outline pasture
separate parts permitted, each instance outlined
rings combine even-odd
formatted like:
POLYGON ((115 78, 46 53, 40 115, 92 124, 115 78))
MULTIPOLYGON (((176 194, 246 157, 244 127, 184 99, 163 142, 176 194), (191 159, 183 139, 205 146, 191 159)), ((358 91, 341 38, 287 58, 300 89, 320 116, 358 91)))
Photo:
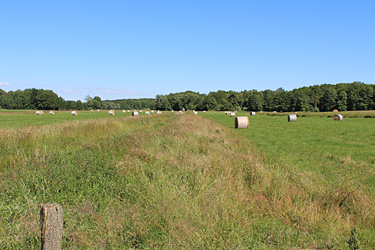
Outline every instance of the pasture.
MULTIPOLYGON (((370 191, 375 195, 375 177, 374 173, 375 163, 375 119, 357 118, 353 118, 362 115, 368 116, 375 114, 375 112, 342 112, 346 118, 342 121, 332 121, 332 113, 325 113, 321 114, 313 113, 301 113, 297 122, 287 122, 287 114, 276 114, 269 113, 250 116, 250 129, 237 130, 237 132, 245 136, 254 143, 257 148, 269 162, 279 164, 296 166, 301 171, 305 171, 322 175, 324 181, 332 183, 342 180, 336 177, 345 177, 367 186, 370 191)), ((234 128, 234 119, 228 116, 218 112, 211 112, 209 113, 202 113, 203 116, 211 119, 228 127, 234 128)), ((248 115, 248 112, 238 112, 237 116, 248 115)))
POLYGON ((39 203, 59 203, 64 209, 63 249, 294 249, 354 249, 357 244, 364 249, 375 249, 374 138, 374 119, 347 118, 341 123, 326 117, 298 117, 297 123, 288 123, 285 114, 267 114, 251 116, 249 129, 234 130, 234 119, 219 112, 178 115, 168 112, 158 115, 127 117, 118 111, 115 116, 95 112, 80 112, 76 118, 68 113, 54 116, 16 113, 20 117, 25 114, 28 118, 9 118, 8 122, 0 122, 0 223, 0 249, 40 249, 39 203))
MULTIPOLYGON (((106 118, 126 117, 131 116, 131 112, 127 112, 123 114, 122 110, 118 110, 115 112, 115 116, 111 116, 108 114, 108 110, 104 110, 98 111, 94 110, 93 112, 87 111, 77 111, 78 115, 76 116, 71 115, 71 111, 55 111, 55 115, 49 115, 49 111, 45 111, 43 115, 36 115, 34 111, 12 111, 0 110, 0 128, 18 128, 30 126, 37 126, 64 122, 73 121, 93 120, 97 119, 106 118)), ((145 115, 145 112, 143 112, 138 115, 145 115)))

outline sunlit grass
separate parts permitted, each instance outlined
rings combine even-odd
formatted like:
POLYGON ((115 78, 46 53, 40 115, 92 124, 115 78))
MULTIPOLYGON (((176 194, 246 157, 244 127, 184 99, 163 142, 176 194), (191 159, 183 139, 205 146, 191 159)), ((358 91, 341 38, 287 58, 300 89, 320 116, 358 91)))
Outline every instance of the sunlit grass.
MULTIPOLYGON (((310 118, 309 122, 288 123, 286 117, 255 116, 250 118, 250 130, 234 130, 234 119, 219 113, 207 113, 203 115, 218 121, 224 125, 191 114, 179 115, 166 112, 160 115, 121 118, 117 116, 100 119, 0 130, 0 198, 0 246, 4 249, 28 249, 39 248, 39 203, 60 203, 64 210, 64 249, 309 249, 346 249, 353 227, 358 230, 362 248, 370 249, 375 247, 374 195, 368 190, 370 186, 353 171, 349 171, 357 161, 357 155, 338 154, 335 150, 315 162, 327 149, 319 149, 319 140, 313 148, 299 146, 301 130, 310 141, 326 139, 314 136, 314 119, 324 118, 310 118), (283 143, 284 138, 292 139, 283 143)), ((360 161, 361 171, 369 170, 371 164, 368 160, 360 161)), ((336 123, 333 131, 342 131, 345 123, 336 123)), ((332 120, 326 118, 328 123, 321 128, 331 129, 332 120)))

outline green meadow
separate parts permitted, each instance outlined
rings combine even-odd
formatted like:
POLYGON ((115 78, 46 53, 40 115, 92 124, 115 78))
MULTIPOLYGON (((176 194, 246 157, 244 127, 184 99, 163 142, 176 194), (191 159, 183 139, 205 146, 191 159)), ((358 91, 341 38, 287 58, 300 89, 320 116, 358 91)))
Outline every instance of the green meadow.
MULTIPOLYGON (((75 117, 66 112, 36 116, 34 111, 1 113, 0 129, 0 249, 40 249, 39 209, 41 203, 59 203, 64 209, 63 249, 360 249, 375 249, 375 190, 374 167, 375 157, 374 132, 375 120, 360 118, 354 113, 344 114, 344 122, 332 121, 331 114, 299 114, 297 123, 287 122, 286 114, 266 113, 249 117, 250 129, 234 130, 234 119, 221 112, 199 112, 199 115, 165 112, 161 115, 130 117, 130 113, 117 112, 115 116, 109 116, 106 111, 81 112, 75 117)), ((236 115, 249 115, 241 112, 236 115)))
MULTIPOLYGON (((45 111, 43 115, 36 115, 34 111, 14 111, 0 110, 0 128, 19 128, 29 126, 38 126, 50 124, 66 122, 71 121, 79 121, 106 118, 126 117, 131 116, 131 112, 126 112, 124 115, 121 109, 115 112, 115 116, 110 116, 106 110, 96 111, 96 110, 92 112, 88 111, 77 111, 78 115, 76 116, 71 115, 71 111, 55 111, 55 115, 50 115, 49 111, 45 111)), ((145 112, 143 112, 138 115, 145 115, 145 112)))
MULTIPOLYGON (((375 177, 374 173, 375 161, 375 119, 357 118, 361 112, 344 112, 345 121, 332 121, 332 113, 317 114, 323 117, 318 117, 315 113, 299 114, 298 122, 288 122, 287 118, 288 114, 279 114, 275 115, 271 113, 253 116, 249 116, 249 129, 245 129, 237 130, 237 132, 245 136, 252 141, 262 154, 269 162, 279 164, 296 166, 299 170, 321 175, 324 180, 332 184, 338 181, 342 178, 349 180, 353 180, 366 186, 375 196, 375 177)), ((202 115, 234 129, 234 119, 222 113, 213 112, 202 115)), ((246 115, 249 113, 241 112, 237 116, 246 115)), ((366 116, 375 114, 374 112, 369 112, 364 115, 366 116)))

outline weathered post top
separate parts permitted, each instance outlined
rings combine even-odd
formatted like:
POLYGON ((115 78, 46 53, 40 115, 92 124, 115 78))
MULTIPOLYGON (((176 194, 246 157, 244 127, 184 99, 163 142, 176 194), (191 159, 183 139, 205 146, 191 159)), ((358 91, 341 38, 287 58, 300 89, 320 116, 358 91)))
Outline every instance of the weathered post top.
POLYGON ((63 221, 63 211, 62 207, 58 204, 41 204, 40 217, 41 215, 41 250, 60 250, 62 247, 62 243, 63 221))

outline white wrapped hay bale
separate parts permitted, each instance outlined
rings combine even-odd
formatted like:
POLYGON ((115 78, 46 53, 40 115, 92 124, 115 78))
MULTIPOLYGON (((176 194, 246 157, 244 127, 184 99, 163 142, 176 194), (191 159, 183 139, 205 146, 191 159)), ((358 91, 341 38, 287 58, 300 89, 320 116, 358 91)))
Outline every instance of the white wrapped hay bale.
POLYGON ((142 113, 144 111, 141 110, 138 112, 142 113))
POLYGON ((127 111, 123 110, 123 114, 127 113, 125 112, 127 111))
POLYGON ((197 115, 199 113, 195 111, 194 110, 194 115, 197 115))
POLYGON ((90 112, 93 112, 93 110, 90 110, 90 112))
POLYGON ((133 111, 132 114, 132 116, 138 116, 138 111, 133 111))
POLYGON ((333 116, 333 120, 336 121, 343 121, 343 116, 340 114, 336 114, 333 116))
POLYGON ((255 116, 257 114, 254 112, 250 112, 251 117, 252 116, 255 116))
POLYGON ((36 111, 36 115, 41 115, 42 114, 41 111, 36 111))
POLYGON ((170 111, 173 112, 174 112, 174 110, 170 111))
POLYGON ((230 115, 230 117, 235 117, 235 113, 233 112, 231 112, 230 115))
POLYGON ((71 114, 75 116, 77 116, 77 111, 72 111, 71 114))
POLYGON ((130 110, 127 110, 127 112, 130 112, 130 110))
POLYGON ((228 111, 225 111, 225 115, 229 114, 228 113, 228 111))
POLYGON ((55 114, 54 111, 50 111, 49 113, 50 115, 54 115, 55 114))
POLYGON ((151 110, 151 113, 154 113, 154 110, 151 110))
POLYGON ((150 112, 149 111, 145 111, 145 115, 150 115, 150 112))
POLYGON ((115 114, 114 110, 109 110, 108 113, 110 115, 115 115, 115 114))
POLYGON ((161 111, 157 111, 157 114, 161 114, 161 111))
POLYGON ((245 128, 249 128, 249 120, 248 116, 238 116, 240 117, 236 117, 235 122, 235 128, 240 129, 245 128))
POLYGON ((295 114, 289 114, 288 117, 288 122, 297 122, 297 115, 295 114))

